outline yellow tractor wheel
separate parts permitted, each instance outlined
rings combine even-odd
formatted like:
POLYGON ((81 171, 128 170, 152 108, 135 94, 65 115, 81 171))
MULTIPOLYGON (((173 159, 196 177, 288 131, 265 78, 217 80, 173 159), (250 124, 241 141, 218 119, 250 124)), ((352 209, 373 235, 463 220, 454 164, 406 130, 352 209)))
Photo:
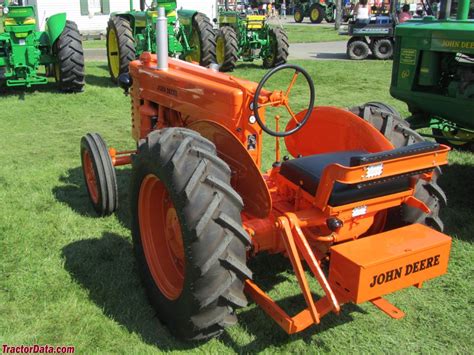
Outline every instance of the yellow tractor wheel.
POLYGON ((109 71, 112 81, 116 83, 120 74, 127 73, 129 64, 132 61, 136 58, 134 38, 130 24, 128 20, 120 17, 112 17, 109 21, 107 29, 107 35, 106 39, 107 43, 107 55, 109 71))
POLYGON ((198 12, 193 18, 192 27, 193 25, 192 34, 189 43, 192 50, 183 57, 186 61, 199 63, 199 65, 207 67, 216 61, 216 43, 214 29, 208 17, 198 12))
POLYGON ((228 26, 224 26, 219 29, 216 39, 216 58, 220 68, 220 71, 224 72, 228 72, 233 71, 239 58, 239 53, 237 35, 235 31, 232 27, 228 26))

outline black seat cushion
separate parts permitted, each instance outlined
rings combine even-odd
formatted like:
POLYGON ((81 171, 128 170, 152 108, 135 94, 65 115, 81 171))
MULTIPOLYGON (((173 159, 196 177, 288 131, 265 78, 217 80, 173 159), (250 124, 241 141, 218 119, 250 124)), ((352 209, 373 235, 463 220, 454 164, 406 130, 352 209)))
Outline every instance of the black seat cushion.
MULTIPOLYGON (((345 151, 340 152, 314 155, 282 162, 280 174, 295 184, 301 186, 303 190, 315 196, 323 171, 327 165, 336 163, 345 166, 351 166, 351 159, 354 157, 364 156, 368 153, 364 151, 345 151)), ((382 196, 407 190, 410 186, 410 182, 409 177, 405 176, 400 178, 373 184, 360 185, 360 184, 349 185, 336 182, 328 204, 334 206, 338 206, 351 203, 358 201, 382 196)))

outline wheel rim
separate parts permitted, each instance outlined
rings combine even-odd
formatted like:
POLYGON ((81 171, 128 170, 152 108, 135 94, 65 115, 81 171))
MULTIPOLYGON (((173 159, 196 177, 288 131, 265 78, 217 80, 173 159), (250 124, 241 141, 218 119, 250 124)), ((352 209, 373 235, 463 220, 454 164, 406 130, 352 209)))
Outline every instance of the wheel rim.
POLYGON ((311 12, 311 19, 314 21, 318 19, 319 15, 319 10, 316 8, 314 8, 311 12))
POLYGON ((54 73, 56 82, 60 82, 61 73, 60 72, 60 67, 59 63, 56 63, 54 66, 54 73))
POLYGON ((295 20, 297 21, 301 21, 302 16, 300 12, 298 10, 295 14, 295 20))
POLYGON ((88 190, 90 194, 91 199, 95 205, 99 202, 99 196, 96 176, 90 154, 88 150, 85 150, 83 154, 83 169, 85 177, 88 190))
POLYGON ((111 72, 113 77, 117 78, 120 73, 120 66, 119 49, 117 35, 115 29, 111 28, 108 35, 107 42, 108 59, 111 72))
POLYGON ((456 130, 441 130, 441 134, 446 138, 450 145, 455 146, 463 146, 467 144, 469 144, 469 142, 464 141, 452 140, 452 138, 462 139, 467 140, 474 140, 474 133, 466 131, 462 129, 458 129, 456 130))
POLYGON ((379 49, 380 53, 384 55, 388 54, 389 52, 389 46, 384 44, 380 46, 379 49))
POLYGON ((224 38, 220 37, 218 37, 216 44, 216 59, 218 64, 223 64, 225 60, 225 43, 224 38))
POLYGON ((184 282, 185 262, 184 249, 181 229, 176 210, 164 185, 155 175, 147 175, 142 183, 139 195, 139 222, 141 238, 144 252, 147 263, 152 276, 156 284, 164 296, 170 300, 174 300, 179 297, 183 289, 184 282))
POLYGON ((197 62, 200 63, 201 59, 201 52, 200 37, 198 31, 194 30, 193 33, 190 44, 191 47, 194 48, 192 51, 186 58, 187 61, 197 62))

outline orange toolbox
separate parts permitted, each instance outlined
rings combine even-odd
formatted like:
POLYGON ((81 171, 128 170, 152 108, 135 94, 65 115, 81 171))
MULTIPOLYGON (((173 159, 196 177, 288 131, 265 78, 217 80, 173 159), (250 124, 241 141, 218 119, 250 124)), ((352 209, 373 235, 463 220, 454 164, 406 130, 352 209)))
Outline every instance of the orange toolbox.
POLYGON ((420 286, 423 281, 445 274, 447 270, 451 244, 451 238, 419 223, 394 230, 359 239, 355 241, 336 245, 331 248, 331 260, 329 274, 329 282, 341 302, 360 303, 378 298, 383 295, 414 285, 420 286))

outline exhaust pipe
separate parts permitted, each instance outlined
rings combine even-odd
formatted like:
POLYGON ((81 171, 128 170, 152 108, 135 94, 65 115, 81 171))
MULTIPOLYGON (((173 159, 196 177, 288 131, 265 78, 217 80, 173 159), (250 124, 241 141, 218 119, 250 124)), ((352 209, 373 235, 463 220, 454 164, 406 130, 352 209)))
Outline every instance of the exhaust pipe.
POLYGON ((158 7, 158 15, 156 27, 156 33, 157 55, 157 70, 168 70, 169 67, 168 62, 168 21, 166 16, 165 7, 158 7))

